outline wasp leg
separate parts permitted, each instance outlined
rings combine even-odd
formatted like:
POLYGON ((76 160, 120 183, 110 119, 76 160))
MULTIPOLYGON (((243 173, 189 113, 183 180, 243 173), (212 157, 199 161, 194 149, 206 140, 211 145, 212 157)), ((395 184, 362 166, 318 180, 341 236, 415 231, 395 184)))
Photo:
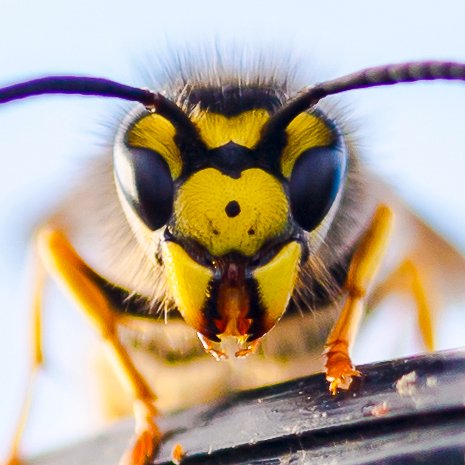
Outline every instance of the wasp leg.
POLYGON ((31 363, 29 375, 27 382, 25 396, 21 408, 19 417, 14 432, 8 457, 6 461, 5 465, 17 465, 21 463, 20 454, 20 446, 26 425, 32 401, 33 392, 36 378, 39 371, 43 364, 41 312, 43 291, 46 274, 44 266, 38 258, 36 253, 34 253, 34 271, 33 280, 34 286, 32 290, 31 313, 32 324, 31 341, 32 339, 31 363))
POLYGON ((326 378, 330 385, 329 389, 332 394, 336 393, 338 389, 349 389, 353 377, 361 375, 351 362, 349 351, 358 331, 365 310, 367 289, 373 280, 385 252, 392 227, 393 214, 390 208, 381 204, 376 211, 369 228, 351 261, 345 286, 347 296, 341 314, 332 329, 326 342, 324 354, 326 358, 325 366, 326 372, 326 378))
POLYGON ((435 346, 434 329, 434 314, 435 306, 433 302, 433 296, 428 294, 426 283, 428 282, 427 277, 416 264, 414 258, 408 258, 402 262, 400 266, 396 269, 374 290, 373 295, 370 299, 370 304, 373 300, 374 305, 389 294, 396 292, 408 292, 413 297, 417 312, 417 319, 418 325, 423 342, 427 350, 433 351, 435 346))
MULTIPOLYGON (((111 354, 118 372, 134 400, 135 430, 135 438, 134 443, 123 456, 122 463, 133 465, 142 465, 153 453, 157 444, 161 438, 161 434, 154 419, 157 413, 154 403, 156 399, 155 395, 137 370, 117 336, 117 325, 118 317, 107 300, 94 271, 84 263, 61 231, 50 227, 42 227, 37 234, 37 245, 39 254, 46 269, 65 289, 79 307, 89 319, 111 354)), ((36 353, 40 361, 41 356, 40 343, 40 330, 37 329, 36 353)))

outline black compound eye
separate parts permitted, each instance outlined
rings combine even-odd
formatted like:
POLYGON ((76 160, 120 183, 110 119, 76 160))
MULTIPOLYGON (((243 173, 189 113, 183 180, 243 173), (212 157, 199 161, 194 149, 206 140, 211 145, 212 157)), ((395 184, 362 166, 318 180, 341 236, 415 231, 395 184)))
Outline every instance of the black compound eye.
POLYGON ((299 156, 294 165, 289 182, 289 190, 291 210, 294 219, 305 231, 310 231, 316 228, 321 222, 329 211, 343 183, 346 171, 346 154, 343 147, 327 147, 310 149, 299 156))
POLYGON ((121 153, 122 158, 118 159, 115 164, 116 179, 126 199, 144 223, 152 230, 156 230, 165 225, 168 221, 171 215, 173 207, 174 187, 172 177, 167 163, 157 152, 147 149, 126 147, 121 153))

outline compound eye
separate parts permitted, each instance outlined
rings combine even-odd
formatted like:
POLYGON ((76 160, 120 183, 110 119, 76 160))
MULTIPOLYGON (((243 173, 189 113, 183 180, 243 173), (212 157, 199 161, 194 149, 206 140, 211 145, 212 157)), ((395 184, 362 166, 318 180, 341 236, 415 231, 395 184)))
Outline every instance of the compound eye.
POLYGON ((157 230, 167 223, 171 215, 173 207, 174 185, 169 166, 162 156, 150 149, 125 147, 115 160, 115 177, 122 194, 146 226, 152 230, 157 230))
POLYGON ((333 204, 342 186, 346 170, 346 153, 342 147, 332 146, 314 148, 304 151, 297 159, 293 167, 289 182, 289 190, 291 210, 294 219, 305 231, 312 231, 321 223, 333 204))

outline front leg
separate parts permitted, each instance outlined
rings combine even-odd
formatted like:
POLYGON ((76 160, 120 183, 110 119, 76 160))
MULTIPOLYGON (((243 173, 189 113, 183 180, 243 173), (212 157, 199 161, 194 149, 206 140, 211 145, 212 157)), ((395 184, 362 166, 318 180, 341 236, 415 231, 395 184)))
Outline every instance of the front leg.
POLYGON ((106 297, 99 277, 79 256, 61 231, 48 227, 43 227, 38 234, 38 250, 47 270, 70 295, 79 308, 88 318, 112 356, 116 369, 128 391, 132 394, 134 405, 135 427, 135 437, 133 443, 123 457, 121 463, 127 465, 143 465, 153 454, 162 437, 156 422, 157 411, 154 405, 156 397, 133 363, 117 335, 117 321, 118 317, 106 297))
POLYGON ((360 372, 352 364, 349 353, 359 328, 365 310, 367 289, 373 281, 386 250, 393 223, 393 214, 390 208, 381 204, 376 211, 369 228, 357 249, 351 261, 345 286, 347 296, 341 314, 332 329, 326 342, 324 354, 326 358, 325 364, 326 378, 330 384, 329 388, 331 393, 335 394, 338 389, 348 390, 354 376, 360 376, 360 372))

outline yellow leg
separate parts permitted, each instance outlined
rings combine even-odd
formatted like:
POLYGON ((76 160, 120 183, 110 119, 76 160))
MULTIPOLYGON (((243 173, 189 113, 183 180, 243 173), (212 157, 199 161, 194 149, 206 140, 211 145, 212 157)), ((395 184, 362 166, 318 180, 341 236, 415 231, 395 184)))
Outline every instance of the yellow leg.
MULTIPOLYGON (((122 463, 133 465, 143 465, 152 455, 161 437, 161 435, 154 418, 158 414, 154 404, 156 397, 136 368, 119 340, 117 336, 117 316, 111 307, 95 278, 95 273, 81 259, 63 234, 58 230, 45 227, 38 232, 37 239, 38 252, 45 268, 65 289, 91 322, 112 356, 119 374, 134 400, 135 430, 135 438, 134 443, 123 456, 122 463)), ((40 340, 40 303, 34 311, 34 335, 34 367, 39 367, 42 361, 42 354, 40 340)), ((18 447, 26 416, 23 413, 21 425, 15 438, 14 448, 9 465, 18 463, 18 447)))
POLYGON ((116 329, 117 317, 94 278, 95 274, 81 259, 61 232, 53 229, 45 228, 39 232, 38 243, 41 256, 49 272, 60 282, 89 319, 105 344, 113 358, 115 365, 122 379, 134 400, 135 430, 135 438, 134 442, 121 461, 133 465, 142 465, 152 456, 155 448, 160 439, 161 435, 154 418, 158 414, 154 404, 156 397, 136 368, 118 338, 116 329))
POLYGON ((349 352, 357 333, 365 310, 367 289, 373 280, 384 255, 392 227, 393 215, 389 207, 381 204, 377 209, 368 230, 353 257, 350 265, 345 286, 347 295, 341 314, 334 325, 326 342, 324 354, 326 358, 325 366, 326 372, 326 378, 330 384, 330 393, 335 394, 340 389, 348 389, 354 376, 359 376, 360 372, 354 367, 349 356, 349 352))
POLYGON ((416 306, 418 326, 426 349, 431 351, 435 348, 434 331, 434 311, 433 298, 428 294, 426 285, 427 279, 416 264, 414 259, 408 258, 395 270, 374 290, 373 295, 370 299, 370 302, 374 301, 374 305, 389 294, 396 292, 406 292, 412 295, 416 306))
POLYGON ((32 323, 31 340, 32 344, 31 361, 29 376, 27 381, 24 399, 11 443, 10 451, 5 465, 16 465, 21 463, 20 456, 20 446, 26 425, 30 409, 35 382, 38 373, 43 364, 42 340, 41 321, 41 313, 43 290, 45 282, 46 273, 43 265, 38 258, 36 253, 34 253, 34 268, 33 283, 31 306, 32 311, 31 316, 32 323))

